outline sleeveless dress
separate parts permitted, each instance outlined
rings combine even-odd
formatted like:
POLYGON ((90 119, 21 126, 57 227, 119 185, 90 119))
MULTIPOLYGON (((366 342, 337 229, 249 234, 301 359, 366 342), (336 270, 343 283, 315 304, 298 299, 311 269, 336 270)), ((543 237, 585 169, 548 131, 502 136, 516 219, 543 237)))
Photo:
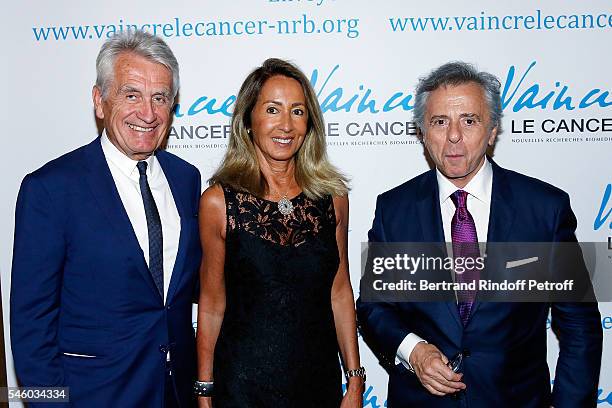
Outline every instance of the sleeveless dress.
POLYGON ((308 199, 303 193, 291 200, 294 212, 285 216, 280 213, 276 203, 237 191, 228 186, 223 186, 227 218, 225 267, 226 305, 224 319, 216 345, 214 361, 215 394, 212 405, 216 408, 234 407, 238 408, 261 407, 281 408, 314 407, 338 407, 342 397, 342 382, 336 335, 331 303, 331 287, 339 265, 339 257, 335 234, 336 226, 332 197, 315 200, 308 199))

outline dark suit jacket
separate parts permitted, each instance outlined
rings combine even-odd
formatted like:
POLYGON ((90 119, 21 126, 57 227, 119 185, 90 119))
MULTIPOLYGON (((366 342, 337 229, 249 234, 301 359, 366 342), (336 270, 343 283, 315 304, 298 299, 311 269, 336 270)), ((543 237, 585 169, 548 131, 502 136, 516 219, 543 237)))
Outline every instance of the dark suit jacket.
MULTIPOLYGON (((358 299, 357 310, 361 330, 365 340, 389 372, 388 406, 392 408, 405 407, 455 407, 460 401, 449 396, 439 397, 430 394, 420 383, 417 377, 401 365, 395 366, 394 359, 399 345, 408 333, 413 332, 437 347, 449 358, 461 351, 466 355, 463 366, 463 380, 468 387, 462 397, 469 407, 535 407, 595 407, 602 348, 602 331, 599 312, 596 303, 475 303, 469 324, 464 328, 461 324, 455 302, 401 303, 364 302, 358 299), (560 352, 552 395, 547 360, 546 321, 550 310, 552 314, 552 323, 559 340, 560 352)), ((493 163, 493 180, 490 215, 487 242, 575 242, 576 221, 566 193, 546 183, 502 168, 493 163)), ((435 169, 431 170, 379 196, 372 228, 369 233, 369 242, 444 242, 444 237, 435 169)))
POLYGON ((71 405, 81 407, 162 407, 164 395, 166 351, 170 349, 175 386, 183 406, 193 405, 192 388, 196 365, 194 330, 192 326, 192 303, 201 256, 197 217, 201 183, 199 171, 193 166, 169 153, 160 151, 156 155, 170 186, 181 221, 179 247, 165 304, 157 290, 103 154, 99 138, 91 143, 50 162, 24 178, 17 200, 11 290, 11 340, 17 378, 22 386, 69 386, 71 405), (70 356, 65 353, 96 356, 91 358, 70 356))

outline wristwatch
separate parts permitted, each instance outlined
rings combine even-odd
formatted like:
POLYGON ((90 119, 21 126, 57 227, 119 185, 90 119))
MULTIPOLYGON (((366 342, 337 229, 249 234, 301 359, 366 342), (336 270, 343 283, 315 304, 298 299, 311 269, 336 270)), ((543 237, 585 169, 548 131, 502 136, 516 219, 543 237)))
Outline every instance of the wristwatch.
POLYGON ((211 397, 213 393, 214 389, 214 382, 212 381, 195 381, 194 384, 193 389, 196 396, 209 397, 211 397))
POLYGON ((366 380, 366 372, 365 368, 362 366, 357 369, 347 370, 345 374, 347 381, 352 377, 359 377, 363 378, 364 384, 366 380))

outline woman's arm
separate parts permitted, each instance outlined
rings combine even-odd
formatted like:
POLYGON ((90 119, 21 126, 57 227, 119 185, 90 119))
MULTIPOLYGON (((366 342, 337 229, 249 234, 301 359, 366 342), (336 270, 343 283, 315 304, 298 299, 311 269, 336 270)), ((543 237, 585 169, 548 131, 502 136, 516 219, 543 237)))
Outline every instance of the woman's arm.
MULTIPOLYGON (((337 338, 345 370, 352 370, 360 367, 360 362, 357 338, 356 318, 353 291, 351 286, 348 263, 348 215, 349 211, 348 196, 334 197, 334 205, 336 216, 336 237, 340 261, 339 267, 332 288, 331 299, 337 338)), ((343 401, 343 406, 361 406, 364 383, 362 377, 349 377, 347 392, 343 401)))
MULTIPOLYGON (((198 308, 197 329, 196 340, 197 344, 198 380, 203 381, 213 381, 213 363, 215 346, 223 320, 225 309, 225 289, 224 272, 226 217, 225 202, 223 192, 220 186, 216 185, 208 188, 202 195, 199 208, 199 229, 203 255, 200 270, 200 291, 198 308)), ((211 398, 199 398, 201 404, 205 402, 207 407, 211 398)))

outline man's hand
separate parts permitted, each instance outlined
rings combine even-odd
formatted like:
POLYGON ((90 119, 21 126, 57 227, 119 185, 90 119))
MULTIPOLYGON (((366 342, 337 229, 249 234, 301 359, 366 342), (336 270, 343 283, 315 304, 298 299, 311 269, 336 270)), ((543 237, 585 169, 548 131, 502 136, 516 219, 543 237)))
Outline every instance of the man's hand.
POLYGON ((447 366, 448 360, 434 345, 422 342, 417 344, 412 351, 410 355, 410 363, 422 385, 431 393, 438 396, 442 396, 460 391, 466 388, 465 384, 461 382, 462 374, 455 373, 447 366))

